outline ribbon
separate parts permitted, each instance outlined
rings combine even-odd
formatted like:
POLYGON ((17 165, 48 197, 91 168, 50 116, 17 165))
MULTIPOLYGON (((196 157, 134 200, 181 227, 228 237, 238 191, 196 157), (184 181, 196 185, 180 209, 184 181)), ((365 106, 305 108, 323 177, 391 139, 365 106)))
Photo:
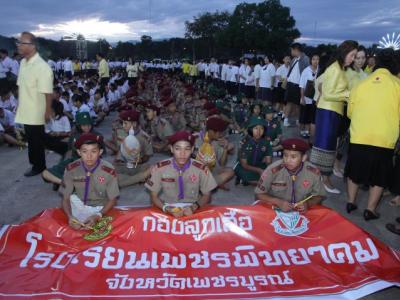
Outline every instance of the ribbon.
POLYGON ((302 162, 298 169, 294 172, 292 172, 286 168, 291 178, 292 186, 291 204, 295 204, 296 203, 295 188, 295 182, 297 178, 298 173, 299 174, 303 167, 303 162, 302 162))
POLYGON ((84 201, 85 206, 86 204, 89 191, 90 182, 91 174, 93 174, 99 165, 100 163, 100 159, 98 159, 95 165, 92 169, 88 169, 82 161, 82 164, 81 164, 85 172, 85 186, 84 201))
POLYGON ((184 190, 183 173, 190 167, 191 163, 191 158, 181 169, 178 165, 175 160, 174 158, 172 161, 173 168, 179 172, 178 182, 179 186, 179 196, 178 194, 179 199, 184 199, 184 190))

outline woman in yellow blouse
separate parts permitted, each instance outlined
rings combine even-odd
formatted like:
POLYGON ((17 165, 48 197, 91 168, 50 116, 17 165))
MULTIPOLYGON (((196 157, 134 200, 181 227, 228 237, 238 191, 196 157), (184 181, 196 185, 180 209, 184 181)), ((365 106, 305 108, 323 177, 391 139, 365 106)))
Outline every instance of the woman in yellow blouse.
MULTIPOLYGON (((358 186, 363 184, 369 186, 369 192, 367 209, 364 210, 364 217, 366 221, 379 218, 379 214, 375 210, 381 197, 384 188, 390 187, 393 182, 393 162, 394 148, 399 137, 400 111, 400 81, 396 76, 398 69, 393 49, 385 49, 377 55, 377 64, 373 73, 354 87, 351 92, 348 109, 348 115, 351 120, 350 133, 350 143, 348 157, 345 169, 345 174, 348 179, 348 202, 346 208, 348 213, 357 208, 356 201, 358 186)), ((393 186, 393 193, 399 187, 393 186)))
POLYGON ((336 156, 338 126, 339 126, 344 110, 344 104, 347 100, 350 92, 349 88, 349 84, 345 74, 345 69, 352 64, 358 49, 358 43, 354 41, 349 40, 344 42, 338 47, 335 61, 324 71, 322 86, 321 95, 317 105, 316 118, 316 130, 314 144, 311 153, 310 161, 319 168, 323 176, 324 186, 327 191, 336 194, 340 193, 339 189, 334 188, 330 180, 336 156))

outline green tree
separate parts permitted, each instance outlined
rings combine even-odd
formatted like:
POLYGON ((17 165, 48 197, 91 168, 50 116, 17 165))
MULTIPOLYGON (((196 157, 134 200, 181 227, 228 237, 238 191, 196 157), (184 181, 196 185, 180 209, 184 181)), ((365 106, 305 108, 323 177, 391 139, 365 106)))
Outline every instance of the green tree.
POLYGON ((300 36, 300 32, 295 27, 295 20, 290 14, 290 8, 282 6, 279 0, 269 0, 257 4, 255 3, 250 4, 244 3, 237 5, 230 19, 229 26, 223 34, 225 43, 229 46, 235 48, 239 48, 243 52, 250 50, 265 51, 268 53, 278 54, 287 48, 294 40, 300 36))
MULTIPOLYGON (((211 13, 207 12, 199 15, 191 22, 187 21, 185 22, 186 32, 186 38, 195 39, 202 39, 206 40, 208 44, 209 56, 215 55, 215 46, 217 38, 221 32, 225 30, 229 23, 230 14, 225 11, 221 12, 217 11, 215 13, 211 13)), ((192 43, 196 43, 193 40, 192 43)))

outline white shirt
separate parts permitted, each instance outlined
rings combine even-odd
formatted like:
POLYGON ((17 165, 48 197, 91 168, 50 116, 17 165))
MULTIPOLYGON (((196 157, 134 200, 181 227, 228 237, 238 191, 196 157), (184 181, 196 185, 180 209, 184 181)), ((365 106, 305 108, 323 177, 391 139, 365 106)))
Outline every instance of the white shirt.
POLYGON ((4 116, 2 119, 0 116, 0 124, 4 126, 2 127, 14 127, 15 125, 15 117, 14 113, 13 113, 7 109, 3 109, 4 111, 4 116))
POLYGON ((255 75, 255 79, 259 79, 260 78, 260 74, 262 66, 260 64, 256 64, 258 65, 255 65, 254 70, 255 75))
POLYGON ((239 75, 244 77, 245 78, 240 77, 240 83, 245 83, 246 81, 247 75, 250 67, 245 65, 246 64, 242 64, 239 69, 239 75))
MULTIPOLYGON (((307 84, 307 81, 310 80, 315 81, 318 72, 318 68, 315 72, 311 69, 311 66, 308 66, 308 67, 304 69, 301 75, 299 83, 299 87, 303 89, 305 89, 307 84)), ((308 104, 312 104, 313 100, 312 98, 304 97, 305 103, 308 104)))
POLYGON ((63 63, 63 68, 64 72, 68 72, 68 71, 73 73, 73 66, 71 60, 65 60, 63 63))
POLYGON ((275 68, 273 64, 271 63, 267 64, 269 65, 264 65, 260 70, 259 86, 263 88, 271 88, 273 84, 273 78, 275 75, 275 68))
POLYGON ((19 62, 15 59, 13 59, 12 63, 12 67, 11 72, 17 76, 18 76, 19 70, 19 62))
POLYGON ((288 81, 289 82, 291 82, 295 84, 299 84, 300 79, 300 75, 299 62, 299 58, 295 58, 292 62, 291 66, 293 66, 293 64, 295 64, 289 76, 288 81))
POLYGON ((4 108, 12 112, 16 112, 17 106, 18 106, 18 102, 17 101, 13 95, 11 95, 9 99, 5 100, 0 99, 0 102, 2 102, 4 108))
POLYGON ((10 57, 6 56, 2 61, 1 64, 2 64, 4 69, 6 69, 6 72, 12 72, 13 65, 13 61, 10 57))
POLYGON ((283 81, 283 80, 287 78, 287 75, 289 70, 289 66, 287 67, 286 68, 285 64, 281 64, 283 65, 279 66, 276 72, 275 83, 275 87, 278 87, 278 83, 283 81))
POLYGON ((62 98, 61 98, 58 100, 62 103, 64 108, 64 112, 70 112, 71 110, 71 108, 66 100, 62 98))
POLYGON ((51 132, 71 132, 71 128, 70 123, 68 117, 64 116, 62 116, 62 117, 58 119, 54 119, 52 118, 49 123, 46 124, 46 133, 51 132))
POLYGON ((245 85, 248 86, 255 86, 255 75, 253 70, 252 72, 250 67, 248 67, 248 72, 246 74, 246 80, 245 85))
POLYGON ((239 68, 238 66, 233 65, 232 68, 231 73, 231 77, 230 75, 229 81, 237 83, 238 82, 239 68))

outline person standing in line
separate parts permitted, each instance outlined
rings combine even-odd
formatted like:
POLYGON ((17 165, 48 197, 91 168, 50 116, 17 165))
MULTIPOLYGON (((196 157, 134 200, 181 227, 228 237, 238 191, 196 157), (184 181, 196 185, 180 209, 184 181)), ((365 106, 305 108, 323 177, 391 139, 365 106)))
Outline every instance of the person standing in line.
POLYGON ((110 75, 109 70, 109 66, 107 61, 102 53, 97 53, 96 56, 96 58, 99 64, 98 67, 98 76, 99 74, 100 85, 103 91, 104 91, 105 86, 108 84, 110 75))
POLYGON ((330 181, 330 177, 333 173, 333 168, 336 157, 338 130, 344 111, 344 104, 348 99, 350 93, 348 81, 345 74, 345 69, 351 65, 357 53, 358 45, 357 41, 347 40, 338 47, 335 59, 324 72, 323 77, 320 97, 317 104, 315 124, 316 128, 315 137, 311 153, 310 160, 314 165, 320 169, 323 179, 324 187, 329 193, 340 194, 340 190, 334 187, 330 181))
POLYGON ((53 73, 47 62, 42 59, 37 51, 36 38, 31 32, 22 32, 17 42, 17 46, 19 54, 24 57, 21 62, 17 83, 19 90, 19 103, 16 114, 16 122, 24 125, 26 136, 28 143, 28 151, 29 161, 32 166, 32 168, 23 174, 28 177, 37 175, 46 169, 45 152, 45 131, 44 127, 46 120, 50 120, 51 116, 51 107, 53 92, 53 73))

